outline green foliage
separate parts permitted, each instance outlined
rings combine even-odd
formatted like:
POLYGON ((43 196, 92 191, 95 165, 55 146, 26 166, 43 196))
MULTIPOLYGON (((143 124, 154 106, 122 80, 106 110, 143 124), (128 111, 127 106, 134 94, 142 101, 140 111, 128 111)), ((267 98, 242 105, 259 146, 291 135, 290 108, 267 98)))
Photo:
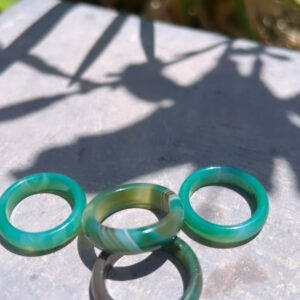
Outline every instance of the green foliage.
POLYGON ((286 0, 284 1, 289 2, 297 6, 300 6, 300 0, 286 0))
POLYGON ((3 11, 9 8, 10 6, 19 1, 20 0, 0 0, 0 11, 3 11))
POLYGON ((234 3, 234 12, 237 19, 237 26, 239 26, 240 27, 242 31, 244 36, 251 39, 256 40, 258 40, 259 39, 257 34, 250 24, 249 19, 245 5, 244 1, 242 0, 235 0, 234 3))

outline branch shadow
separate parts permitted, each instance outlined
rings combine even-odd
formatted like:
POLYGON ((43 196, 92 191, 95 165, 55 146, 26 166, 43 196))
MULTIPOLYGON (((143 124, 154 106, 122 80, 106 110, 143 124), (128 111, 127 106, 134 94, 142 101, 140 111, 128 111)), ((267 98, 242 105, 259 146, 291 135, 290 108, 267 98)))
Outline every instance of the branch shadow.
POLYGON ((32 48, 44 39, 53 29, 58 23, 62 19, 72 10, 73 6, 68 3, 58 3, 27 29, 10 45, 6 48, 1 50, 0 61, 0 74, 2 73, 14 63, 19 60, 22 60, 24 56, 26 57, 32 48))
MULTIPOLYGON (((56 146, 40 152, 30 166, 15 168, 11 172, 17 179, 32 173, 45 171, 63 173, 77 180, 88 193, 98 192, 103 189, 146 174, 185 164, 192 164, 196 169, 209 165, 232 165, 251 173, 261 181, 269 192, 272 187, 271 179, 276 158, 285 158, 296 176, 299 190, 300 167, 298 157, 300 146, 299 128, 289 120, 289 113, 300 113, 300 95, 282 101, 271 92, 261 80, 261 73, 263 69, 263 56, 283 62, 292 59, 287 55, 274 55, 267 48, 257 45, 246 49, 236 47, 233 40, 227 39, 205 48, 179 55, 169 62, 163 62, 155 56, 155 31, 152 23, 141 21, 140 32, 141 44, 147 59, 144 63, 131 64, 117 74, 107 74, 107 78, 115 78, 112 82, 107 84, 85 81, 82 77, 87 69, 91 67, 107 46, 115 40, 126 20, 125 16, 117 16, 88 52, 74 75, 69 75, 36 58, 28 58, 28 50, 42 38, 46 36, 49 31, 70 9, 70 5, 60 4, 38 22, 44 22, 42 27, 48 24, 49 28, 37 33, 38 28, 35 24, 29 29, 11 47, 14 51, 3 50, 12 60, 22 57, 34 67, 57 76, 68 78, 71 84, 77 82, 89 87, 83 90, 87 93, 102 86, 121 87, 140 100, 157 104, 157 109, 150 115, 144 119, 108 134, 102 133, 82 136, 76 141, 65 146, 56 146), (167 67, 195 56, 201 65, 203 54, 221 47, 225 48, 216 63, 215 68, 185 87, 164 75, 164 71, 167 67), (253 56, 252 73, 246 76, 239 75, 237 63, 231 58, 237 55, 253 56), (166 107, 161 104, 167 99, 171 99, 173 104, 166 107), (17 45, 25 44, 25 48, 17 45)), ((34 101, 0 110, 1 120, 13 119, 48 106, 56 101, 64 99, 69 95, 64 94, 34 101)), ((7 65, 1 59, 0 70, 4 70, 7 65)), ((81 86, 78 93, 83 91, 81 86)))
POLYGON ((100 83, 80 78, 82 74, 97 57, 109 44, 124 22, 127 17, 117 15, 95 44, 92 51, 87 56, 76 73, 71 75, 50 64, 51 63, 29 52, 51 33, 51 32, 66 15, 70 13, 75 6, 69 3, 58 3, 27 29, 10 45, 4 49, 0 49, 0 74, 4 72, 8 68, 17 61, 21 61, 36 70, 44 74, 55 76, 61 78, 70 80, 70 85, 78 82, 79 88, 75 91, 68 91, 51 96, 40 97, 33 99, 24 100, 19 103, 8 106, 0 109, 0 122, 16 119, 43 109, 57 102, 77 94, 84 94, 92 91, 95 89, 107 86, 113 87, 113 83, 100 83))

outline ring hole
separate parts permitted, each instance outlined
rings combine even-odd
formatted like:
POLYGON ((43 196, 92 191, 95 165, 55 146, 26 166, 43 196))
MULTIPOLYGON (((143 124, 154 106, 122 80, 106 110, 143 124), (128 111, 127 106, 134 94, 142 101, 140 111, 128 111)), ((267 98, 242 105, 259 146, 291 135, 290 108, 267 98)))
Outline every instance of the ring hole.
POLYGON ((68 218, 71 213, 71 208, 69 204, 66 200, 59 196, 47 193, 43 193, 30 196, 21 201, 13 211, 12 214, 11 221, 14 226, 19 229, 28 232, 39 232, 48 230, 54 228, 64 222, 68 218))
POLYGON ((251 209, 248 203, 249 201, 237 192, 231 189, 225 187, 217 186, 207 186, 201 188, 194 193, 191 198, 191 205, 197 214, 207 221, 217 224, 222 225, 233 225, 238 224, 245 221, 251 217, 251 209))
POLYGON ((111 268, 106 277, 113 279, 106 279, 106 287, 109 294, 113 299, 127 300, 128 299, 145 299, 149 300, 168 299, 179 299, 182 297, 184 289, 184 284, 178 269, 169 259, 169 255, 158 251, 154 253, 150 253, 128 256, 123 256, 120 260, 115 263, 113 268, 111 268))
POLYGON ((128 208, 130 209, 125 209, 117 212, 113 214, 107 218, 101 223, 105 226, 108 226, 112 228, 127 229, 140 227, 152 224, 157 222, 157 218, 155 217, 154 213, 149 210, 145 209, 137 208, 128 208))

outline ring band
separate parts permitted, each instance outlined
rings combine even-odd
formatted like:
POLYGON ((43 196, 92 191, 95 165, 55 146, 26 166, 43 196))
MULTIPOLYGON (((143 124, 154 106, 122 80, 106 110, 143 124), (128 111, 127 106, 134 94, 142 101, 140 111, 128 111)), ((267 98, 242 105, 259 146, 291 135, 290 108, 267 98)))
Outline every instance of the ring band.
POLYGON ((262 228, 267 218, 268 212, 268 199, 265 190, 258 180, 249 174, 241 170, 235 168, 223 166, 214 166, 201 169, 193 173, 185 180, 180 189, 179 195, 183 202, 185 215, 184 220, 185 232, 188 234, 192 233, 197 237, 206 241, 223 245, 237 244, 245 242, 255 236, 262 228), (234 188, 246 194, 250 199, 254 207, 254 211, 251 217, 246 221, 236 225, 220 225, 209 222, 199 216, 193 209, 189 200, 190 195, 200 188, 209 185, 221 185, 234 188))
POLYGON ((82 218, 82 229, 87 238, 97 247, 108 252, 123 254, 134 254, 157 249, 171 240, 177 233, 180 229, 183 223, 184 214, 183 205, 180 199, 175 193, 164 187, 155 184, 139 183, 125 185, 111 189, 99 194, 87 205, 82 218), (167 212, 167 214, 156 223, 147 226, 131 229, 116 229, 102 225, 101 222, 109 216, 116 212, 127 208, 142 208, 154 211, 157 210, 167 212))
POLYGON ((61 246, 74 237, 79 231, 81 224, 81 219, 86 203, 85 194, 79 185, 71 179, 63 175, 51 173, 39 173, 21 179, 8 188, 3 194, 0 199, 0 233, 6 241, 18 249, 34 254, 34 253, 52 250, 61 246), (24 198, 38 193, 51 193, 63 197, 72 206, 72 212, 68 218, 61 224, 54 228, 47 231, 39 232, 28 232, 20 230, 13 226, 9 220, 13 210, 24 198))
MULTIPOLYGON (((195 300, 199 299, 201 293, 202 287, 202 274, 200 266, 197 258, 195 254, 191 248, 182 240, 176 236, 176 239, 166 245, 157 251, 163 251, 175 257, 183 266, 187 273, 189 281, 180 300, 195 300)), ((95 300, 113 300, 108 293, 105 284, 105 279, 110 267, 119 259, 122 257, 121 255, 102 252, 100 256, 97 259, 94 266, 91 281, 91 289, 93 296, 95 300)))

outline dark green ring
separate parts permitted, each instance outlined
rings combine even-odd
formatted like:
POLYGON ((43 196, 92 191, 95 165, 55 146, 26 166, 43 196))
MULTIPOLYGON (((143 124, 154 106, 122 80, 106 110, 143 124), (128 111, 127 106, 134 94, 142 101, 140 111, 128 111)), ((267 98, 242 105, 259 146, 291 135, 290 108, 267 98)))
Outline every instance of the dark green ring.
POLYGON ((134 254, 157 249, 171 240, 182 227, 184 216, 183 204, 175 193, 164 187, 158 185, 145 183, 135 183, 116 187, 99 194, 87 205, 82 218, 82 229, 87 238, 97 247, 108 252, 122 254, 134 254), (109 216, 116 212, 127 208, 141 208, 166 212, 167 214, 157 222, 147 226, 131 229, 115 229, 100 224, 109 216))
POLYGON ((8 188, 3 194, 0 199, 0 233, 6 241, 18 249, 32 254, 51 250, 59 247, 63 245, 73 238, 79 231, 81 224, 81 219, 86 203, 85 194, 79 185, 71 179, 63 175, 51 173, 39 173, 21 179, 8 188), (61 224, 54 228, 43 232, 26 232, 18 229, 11 224, 9 220, 13 210, 24 198, 39 193, 51 193, 63 197, 72 206, 72 212, 68 218, 61 224))
POLYGON ((232 167, 222 166, 213 166, 201 169, 193 173, 185 180, 180 189, 179 195, 184 205, 184 213, 185 211, 184 222, 185 231, 188 235, 190 233, 200 239, 219 245, 235 245, 247 241, 256 235, 262 228, 267 218, 268 212, 268 199, 265 190, 258 180, 249 174, 241 170, 232 167), (223 185, 234 188, 249 196, 255 210, 250 218, 244 222, 236 225, 218 225, 207 221, 199 216, 193 209, 189 200, 190 196, 198 189, 210 185, 223 185))
MULTIPOLYGON (((193 251, 184 241, 177 237, 174 240, 158 250, 163 251, 175 257, 183 266, 187 273, 189 281, 180 300, 198 300, 200 296, 202 289, 202 274, 198 259, 193 251)), ((103 252, 97 259, 95 264, 93 270, 91 281, 91 289, 93 296, 95 300, 113 300, 108 293, 105 284, 105 280, 107 273, 109 269, 116 261, 123 256, 116 254, 110 254, 103 252)))

